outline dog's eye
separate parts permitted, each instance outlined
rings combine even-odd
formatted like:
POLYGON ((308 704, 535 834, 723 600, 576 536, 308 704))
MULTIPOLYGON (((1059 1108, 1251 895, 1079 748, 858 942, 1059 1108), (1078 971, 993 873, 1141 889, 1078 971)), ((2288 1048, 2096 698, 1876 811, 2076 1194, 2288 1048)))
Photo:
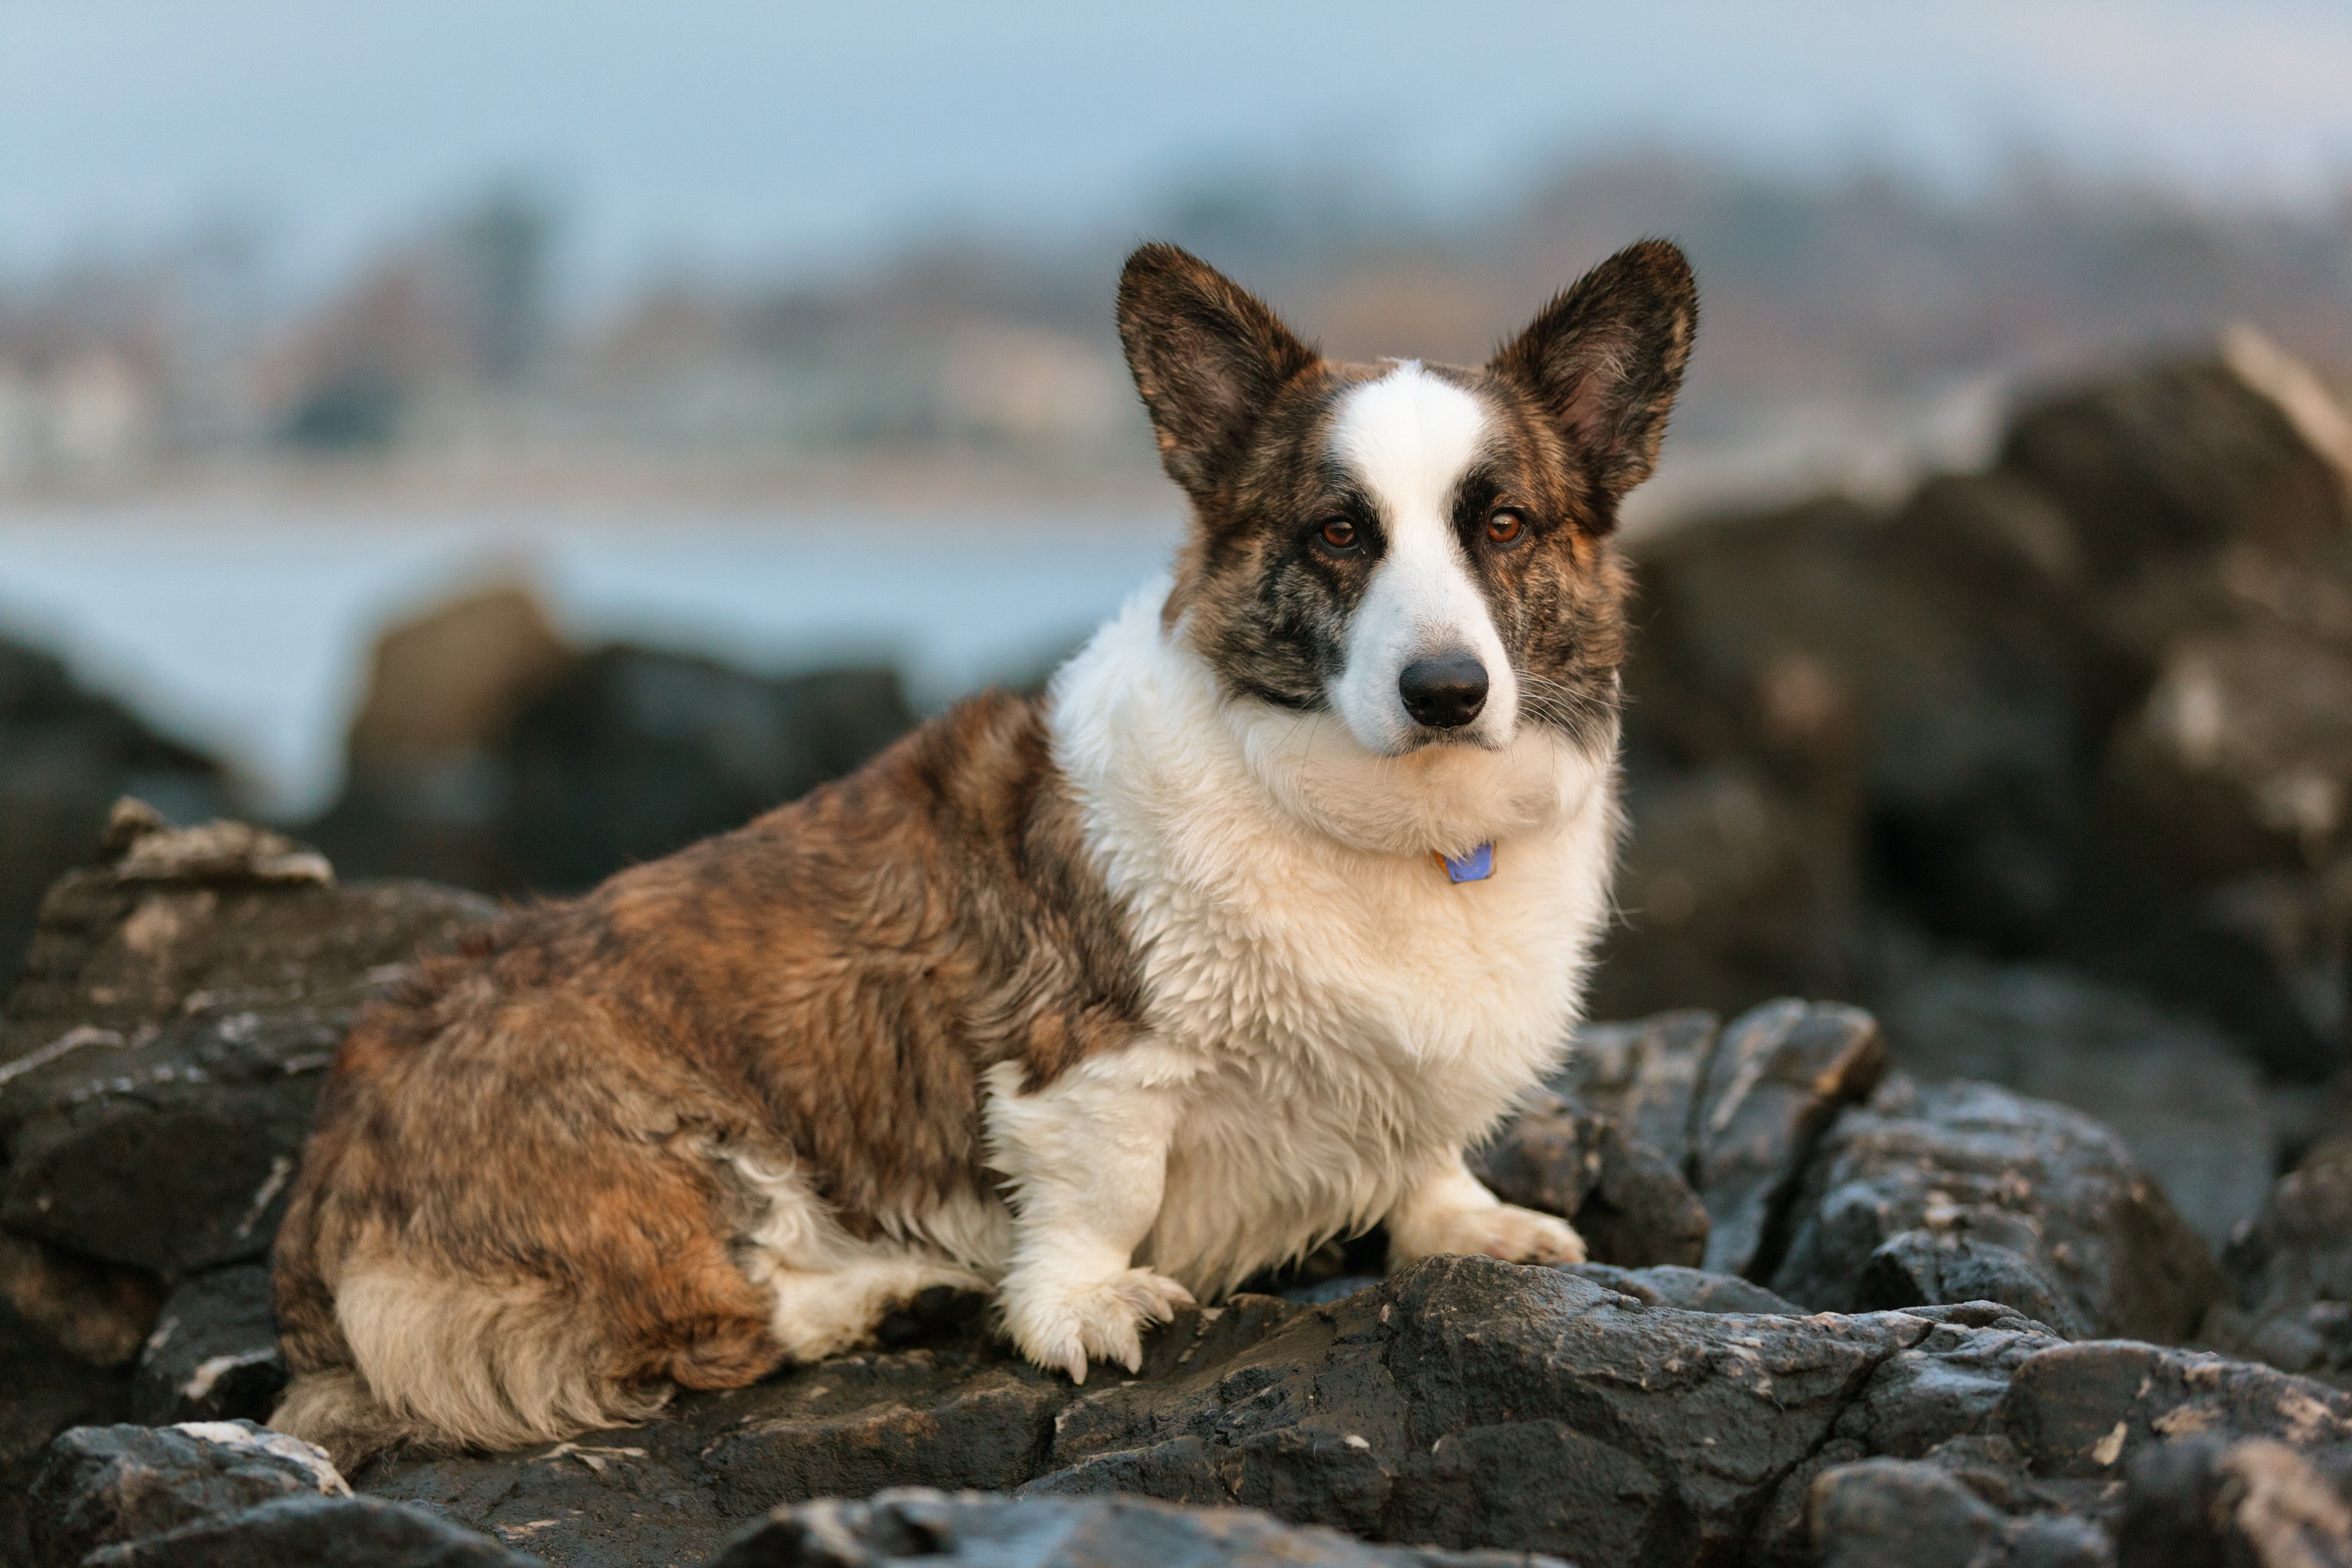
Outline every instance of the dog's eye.
POLYGON ((1492 542, 1500 545, 1507 545, 1517 542, 1525 532, 1526 520, 1524 514, 1516 509, 1505 508, 1495 510, 1487 521, 1486 528, 1486 538, 1492 542))
POLYGON ((1354 551, 1358 543, 1358 531, 1354 524, 1343 518, 1334 518, 1325 521, 1318 530, 1318 539, 1331 552, 1345 553, 1354 551))

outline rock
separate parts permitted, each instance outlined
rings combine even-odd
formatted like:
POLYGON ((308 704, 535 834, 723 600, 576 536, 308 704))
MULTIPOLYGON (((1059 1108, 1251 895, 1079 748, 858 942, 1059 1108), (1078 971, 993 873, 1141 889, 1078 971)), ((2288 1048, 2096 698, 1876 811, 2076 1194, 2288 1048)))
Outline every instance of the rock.
POLYGON ((301 1441, 242 1422, 194 1424, 161 1429, 130 1426, 73 1428, 52 1442, 29 1494, 30 1560, 35 1568, 72 1568, 98 1547, 152 1536, 192 1522, 226 1517, 258 1502, 296 1495, 346 1496, 350 1489, 322 1451, 301 1441))
POLYGON ((1722 758, 1688 770, 1628 768, 1626 805, 1633 823, 1615 887, 1624 918, 1605 935, 1587 1005, 1601 1016, 1630 1016, 1689 1004, 1733 1012, 1763 997, 1790 993, 1839 994, 1846 990, 1842 933, 1852 916, 1848 851, 1827 837, 1768 774, 1740 758, 1722 758))
POLYGON ((1922 1085, 1897 1074, 1864 1106, 1847 1110, 1823 1139, 1804 1179, 1789 1252, 1769 1281, 1774 1291, 1815 1310, 1840 1311, 1958 1299, 2000 1300, 2069 1334, 2129 1334, 2173 1343, 2189 1338, 2221 1289, 2220 1275, 2203 1244, 2134 1163, 2116 1136, 2078 1113, 1981 1084, 1922 1085))
POLYGON ((919 1561, 946 1568, 1093 1568, 1097 1564, 1194 1564, 1209 1568, 1567 1568, 1553 1558, 1524 1552, 1458 1552, 1417 1548, 1370 1546, 1324 1529, 1289 1527, 1256 1510, 1190 1508, 1137 1499, 990 1498, 907 1489, 888 1490, 866 1502, 823 1502, 780 1509, 715 1559, 709 1568, 875 1568, 883 1563, 919 1561))
POLYGON ((466 600, 387 634, 378 647, 371 694, 352 733, 344 794, 309 831, 348 871, 425 876, 508 895, 582 891, 617 869, 730 829, 854 768, 915 722, 893 670, 848 668, 773 679, 703 658, 617 645, 583 654, 563 647, 527 595, 507 588, 466 600))
POLYGON ((530 1568, 542 1560, 508 1550, 489 1539, 456 1528, 424 1510, 361 1497, 290 1497, 235 1514, 98 1551, 85 1560, 90 1568, 278 1568, 279 1564, 300 1563, 309 1568, 530 1568))
POLYGON ((1922 1461, 1872 1459, 1828 1469, 1813 1484, 1809 1498, 1809 1521, 1821 1568, 1881 1568, 1895 1563, 1916 1568, 2109 1568, 2116 1562, 2105 1534, 2087 1521, 2059 1515, 2012 1516, 1985 1500, 1944 1466, 1922 1461))
POLYGON ((152 1279, 136 1270, 97 1265, 51 1246, 0 1231, 0 1296, 21 1322, 69 1356, 94 1368, 122 1366, 137 1355, 158 1311, 158 1293, 152 1279))
POLYGON ((1622 1268, 1598 1263, 1570 1266, 1566 1271, 1651 1304, 1688 1311, 1797 1316, 1804 1310, 1747 1279, 1676 1266, 1622 1268))
POLYGON ((1633 830, 1619 889, 1629 919, 1606 947, 1593 994, 1604 1013, 1699 1002, 1728 1012, 1780 993, 1856 994, 1871 941, 1891 918, 1990 958, 2062 961, 2204 1019, 2273 1077, 2317 1083, 2345 1061, 2352 913, 2352 556, 2342 434, 2352 419, 2317 377, 2273 347, 2235 331, 2221 353, 2056 391, 2021 408, 1989 472, 1937 479, 1887 508, 1826 500, 1660 531, 1635 547, 1646 612, 1642 642, 1629 666, 1625 763, 1633 830))
POLYGON ((68 876, 50 895, 25 977, 0 1015, 0 1142, 9 1160, 0 1182, 0 1226, 91 1260, 138 1269, 163 1280, 266 1254, 325 1070, 358 1008, 402 974, 420 943, 443 941, 495 912, 484 900, 423 884, 334 886, 323 860, 275 836, 232 825, 174 831, 129 808, 119 814, 110 863, 68 876))
POLYGON ((2343 1500, 2341 1477, 2324 1476, 2305 1453, 2276 1440, 2193 1437, 2143 1454, 2130 1468, 2126 1500, 2116 1532, 2119 1559, 2136 1568, 2201 1568, 2210 1563, 2242 1568, 2352 1568, 2352 1510, 2343 1500))
POLYGON ((852 668, 775 679, 740 671, 706 659, 615 645, 595 651, 524 706, 499 750, 510 789, 504 827, 535 888, 554 892, 586 889, 622 866, 654 858, 718 832, 728 831, 855 768, 915 723, 895 670, 852 668))
POLYGON ((45 1327, 29 1322, 5 1302, 0 1302, 0 1561, 21 1564, 31 1561, 24 1498, 54 1435, 71 1426, 121 1421, 128 1416, 129 1368, 100 1370, 64 1352, 45 1327))
POLYGON ((1629 1142, 1614 1121, 1580 1108, 1576 1100, 1541 1090, 1473 1162, 1473 1171, 1506 1201, 1573 1219, 1594 1260, 1635 1268, 1654 1265, 1696 1265, 1704 1255, 1709 1222, 1706 1208, 1674 1163, 1648 1144, 1629 1142))
POLYGON ((1657 1150, 1696 1190, 1709 1220, 1702 1262, 1713 1273, 1768 1274, 1779 1258, 1797 1178, 1820 1134, 1841 1108, 1868 1096, 1884 1069, 1884 1052, 1874 1019, 1854 1008, 1783 999, 1756 1008, 1718 1030, 1711 1015, 1676 1012, 1631 1025, 1591 1026, 1581 1033, 1567 1080, 1586 1101, 1626 1131, 1633 1143, 1657 1150))
POLYGON ((2231 1295, 2207 1320, 2202 1338, 2231 1353, 2252 1356, 2283 1369, 2341 1384, 2352 1383, 2352 1149, 2337 1142, 2321 1146, 2304 1165, 2278 1181, 2257 1215, 2231 1243, 2222 1257, 2231 1295))
POLYGON ((1979 1079, 2084 1111, 2115 1131, 2193 1228, 2217 1249, 2261 1205, 2278 1162, 2280 1132, 2259 1072, 2239 1045, 2200 1018, 2160 1007, 2146 997, 2056 963, 1997 964, 1953 954, 1908 961, 1874 998, 1894 1065, 1921 1079, 1979 1079))
POLYGON ((668 1418, 515 1456, 386 1457, 354 1478, 362 1492, 436 1509, 457 1523, 564 1562, 691 1562, 763 1510, 824 1496, 863 1495, 912 1476, 944 1489, 980 1486, 1041 1499, 1140 1495, 1183 1505, 1257 1508, 1290 1524, 1320 1524, 1370 1539, 1552 1552, 1574 1562, 1693 1563, 1738 1547, 1799 1468, 1838 1431, 1861 1458, 1895 1443, 1911 1453, 1989 1422, 2016 1363, 2059 1342, 2012 1314, 1984 1305, 1839 1320, 1724 1311, 1726 1292, 1757 1288, 1668 1268, 1630 1272, 1624 1291, 1574 1273, 1444 1257, 1336 1301, 1313 1307, 1244 1295, 1215 1310, 1188 1309, 1148 1340, 1141 1374, 1072 1384, 1023 1363, 987 1333, 983 1303, 968 1297, 933 1303, 909 1347, 840 1357, 741 1391, 680 1396, 668 1418), (1715 1310, 1683 1310, 1666 1301, 1711 1298, 1715 1310))
POLYGON ((2271 1438, 2301 1449, 2338 1448, 2352 1439, 2352 1395, 2254 1363, 2130 1342, 2105 1342, 2060 1346, 2031 1356, 2018 1366, 1997 1412, 1998 1427, 2015 1441, 2036 1477, 2105 1482, 2120 1478, 2143 1456, 2175 1441, 2199 1436, 2271 1438))
POLYGON ((0 638, 0 818, 8 828, 0 837, 0 991, 5 991, 28 943, 41 898, 54 879, 87 859, 114 801, 128 792, 158 801, 181 820, 194 820, 223 810, 230 804, 229 784, 220 763, 154 731, 121 704, 79 688, 58 659, 0 638))
POLYGON ((289 1377, 278 1346, 271 1311, 270 1276, 268 1266, 254 1263, 214 1269, 184 1280, 166 1300, 139 1359, 131 1405, 134 1419, 153 1425, 244 1418, 266 1421, 289 1377))

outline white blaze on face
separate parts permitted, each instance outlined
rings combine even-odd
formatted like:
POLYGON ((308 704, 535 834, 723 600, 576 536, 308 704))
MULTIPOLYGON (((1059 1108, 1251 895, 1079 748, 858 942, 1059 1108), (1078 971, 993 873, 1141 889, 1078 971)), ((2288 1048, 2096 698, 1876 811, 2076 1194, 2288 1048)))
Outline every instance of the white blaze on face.
POLYGON ((1475 655, 1485 667, 1491 685, 1477 720, 1448 736, 1485 746, 1506 746, 1516 734, 1517 679, 1451 520, 1457 483, 1488 437, 1488 412, 1473 395, 1409 362, 1347 394, 1335 411, 1333 453, 1364 488, 1379 512, 1388 544, 1349 626, 1345 668, 1331 694, 1336 710, 1358 742, 1375 752, 1396 753, 1423 733, 1406 711, 1398 684, 1404 668, 1416 659, 1464 652, 1475 655))

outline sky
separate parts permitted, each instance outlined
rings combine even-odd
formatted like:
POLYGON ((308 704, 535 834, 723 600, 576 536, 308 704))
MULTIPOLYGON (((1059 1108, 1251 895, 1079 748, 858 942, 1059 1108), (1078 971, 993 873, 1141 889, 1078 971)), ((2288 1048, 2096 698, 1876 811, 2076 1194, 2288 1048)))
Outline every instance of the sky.
POLYGON ((929 226, 1006 231, 1139 223, 1153 200, 1196 170, 1237 167, 1351 170, 1417 203, 1476 203, 1576 155, 1661 141, 1801 172, 1874 163, 1965 184, 2031 148, 2066 165, 2238 199, 2320 201, 2352 174, 2352 5, 2287 0, 1822 0, 1614 3, 1204 0, 1147 6, 1087 0, 877 0, 814 5, 727 0, 0 0, 0 268, 25 268, 161 236, 224 212, 261 225, 294 265, 327 270, 505 174, 540 184, 567 212, 572 252, 589 271, 616 277, 649 265, 841 266, 929 226))

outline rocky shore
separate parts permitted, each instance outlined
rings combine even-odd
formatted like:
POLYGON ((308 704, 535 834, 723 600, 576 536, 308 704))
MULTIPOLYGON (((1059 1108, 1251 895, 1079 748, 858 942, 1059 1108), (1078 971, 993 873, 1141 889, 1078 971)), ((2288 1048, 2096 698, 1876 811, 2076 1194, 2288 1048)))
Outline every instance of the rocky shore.
POLYGON ((939 1294, 890 1325, 889 1343, 730 1394, 687 1395, 650 1424, 515 1455, 391 1456, 342 1478, 314 1449, 257 1429, 281 1383, 262 1262, 331 1048, 357 1005, 400 976, 410 953, 488 915, 482 900, 426 883, 341 883, 315 852, 242 824, 175 830, 131 805, 110 822, 104 859, 57 886, 0 1029, 0 1225, 5 1227, 0 1454, 19 1562, 268 1563, 314 1550, 332 1563, 880 1563, 919 1552, 968 1562, 1453 1563, 1467 1552, 1539 1553, 1581 1564, 1855 1562, 2108 1562, 2138 1531, 2179 1540, 2179 1519, 2245 1546, 2291 1526, 2317 1551, 2352 1552, 2335 1479, 2352 1468, 2352 1397, 2325 1384, 2192 1348, 2211 1324, 2248 1347, 2341 1314, 2352 1205, 2332 1158, 2286 1179, 2224 1270, 2114 1135, 2080 1113, 1983 1084, 1927 1085, 1889 1071, 1876 1021, 1853 1006, 1775 1001, 1730 1020, 1691 1011, 1588 1030, 1578 1062, 1481 1156, 1501 1190, 1579 1220, 1598 1261, 1560 1271, 1444 1257, 1382 1280, 1347 1273, 1361 1247, 1174 1322, 1152 1337, 1142 1373, 1077 1386, 1017 1362, 988 1333, 980 1300, 939 1294))
POLYGON ((222 771, 77 696, 50 666, 0 664, 0 799, 49 802, 0 858, 0 926, 58 873, 0 1017, 0 1539, 10 1563, 455 1564, 2352 1564, 2352 1109, 2344 1088, 2352 908, 2352 419, 2323 384, 2266 343, 2237 337, 2220 354, 2055 394, 2021 410, 1995 465, 1880 508, 1841 500, 1692 525, 1639 544, 1646 620, 1629 677, 1627 920, 1605 955, 1595 1012, 1571 1062, 1477 1158, 1498 1192, 1577 1221, 1595 1261, 1559 1271, 1443 1257, 1382 1279, 1370 1237, 1158 1331, 1141 1373, 1072 1385, 1009 1357, 973 1298, 928 1297, 888 1326, 885 1343, 730 1394, 681 1395, 659 1420, 514 1455, 391 1455, 342 1477, 316 1451, 258 1428, 284 1379, 268 1316, 267 1251, 330 1057, 359 1005, 495 908, 484 894, 574 887, 847 768, 908 720, 886 672, 772 680, 640 649, 568 650, 515 595, 472 602, 386 639, 341 805, 297 837, 206 817, 228 796, 222 771), (105 802, 151 779, 165 812, 105 802))

